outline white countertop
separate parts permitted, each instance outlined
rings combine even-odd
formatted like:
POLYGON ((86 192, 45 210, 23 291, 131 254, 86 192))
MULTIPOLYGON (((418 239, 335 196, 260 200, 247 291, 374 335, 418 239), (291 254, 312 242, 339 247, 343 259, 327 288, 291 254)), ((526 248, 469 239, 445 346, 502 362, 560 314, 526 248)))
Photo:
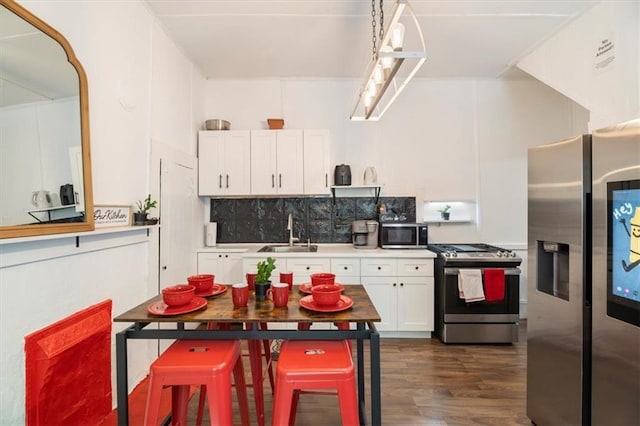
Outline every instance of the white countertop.
MULTIPOLYGON (((317 252, 257 252, 268 243, 247 243, 245 244, 219 244, 214 247, 204 247, 197 250, 198 253, 211 252, 224 252, 228 253, 233 252, 243 253, 243 257, 254 258, 275 257, 273 258, 284 257, 290 258, 297 257, 373 257, 387 258, 391 257, 395 258, 399 257, 406 258, 436 258, 435 253, 425 249, 360 249, 354 248, 352 244, 313 244, 318 246, 317 252)), ((269 243, 272 244, 287 244, 285 243, 269 243)))

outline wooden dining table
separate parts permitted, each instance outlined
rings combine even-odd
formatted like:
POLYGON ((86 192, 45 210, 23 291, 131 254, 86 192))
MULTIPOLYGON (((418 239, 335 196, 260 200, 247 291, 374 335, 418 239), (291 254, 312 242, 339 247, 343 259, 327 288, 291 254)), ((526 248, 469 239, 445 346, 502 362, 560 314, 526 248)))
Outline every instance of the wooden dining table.
POLYGON ((381 425, 380 342, 380 337, 374 323, 382 321, 363 285, 344 285, 344 296, 353 302, 352 306, 336 312, 324 312, 316 310, 314 305, 308 306, 307 300, 299 301, 308 294, 301 292, 298 285, 293 287, 286 307, 275 307, 270 300, 258 302, 252 294, 246 308, 235 308, 232 301, 230 285, 221 293, 207 298, 206 305, 192 312, 173 315, 151 314, 147 308, 153 304, 157 307, 163 296, 158 295, 115 317, 113 322, 128 322, 133 324, 116 334, 116 365, 118 425, 127 425, 129 420, 128 411, 128 357, 127 344, 129 339, 236 339, 252 341, 282 339, 330 340, 345 339, 356 341, 357 379, 360 424, 381 425), (370 403, 370 420, 367 419, 365 368, 365 343, 368 339, 369 345, 370 376, 369 381, 370 403), (249 326, 213 330, 195 326, 212 322, 223 323, 241 323, 249 326), (298 324, 331 323, 331 327, 312 326, 308 329, 298 329, 298 324), (259 327, 264 323, 288 323, 291 327, 259 327), (350 329, 339 329, 332 324, 345 322, 352 324, 350 329), (152 327, 161 322, 163 327, 152 327))

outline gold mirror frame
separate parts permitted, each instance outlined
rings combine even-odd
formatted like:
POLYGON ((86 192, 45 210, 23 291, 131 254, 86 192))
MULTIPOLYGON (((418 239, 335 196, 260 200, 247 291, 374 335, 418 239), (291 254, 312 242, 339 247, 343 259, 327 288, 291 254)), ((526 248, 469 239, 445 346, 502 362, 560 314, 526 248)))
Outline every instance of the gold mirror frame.
POLYGON ((94 213, 91 171, 90 140, 88 108, 88 88, 86 75, 71 46, 64 36, 40 19, 32 14, 21 6, 11 0, 0 0, 0 4, 59 43, 66 53, 68 62, 74 67, 78 74, 79 82, 79 87, 81 138, 81 144, 83 168, 84 214, 84 221, 80 222, 0 226, 0 239, 67 233, 83 232, 94 230, 94 213))

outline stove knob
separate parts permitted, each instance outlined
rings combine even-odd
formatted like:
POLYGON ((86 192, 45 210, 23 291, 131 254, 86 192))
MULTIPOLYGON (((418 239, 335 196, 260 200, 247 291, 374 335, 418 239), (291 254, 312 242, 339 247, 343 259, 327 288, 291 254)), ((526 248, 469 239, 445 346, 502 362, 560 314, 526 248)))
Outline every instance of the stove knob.
POLYGON ((510 254, 511 257, 516 257, 517 256, 515 252, 512 251, 510 254))
POLYGON ((452 252, 451 255, 451 257, 457 257, 457 252, 452 252))
POLYGON ((498 257, 503 257, 503 255, 504 255, 502 251, 498 251, 497 254, 498 257))

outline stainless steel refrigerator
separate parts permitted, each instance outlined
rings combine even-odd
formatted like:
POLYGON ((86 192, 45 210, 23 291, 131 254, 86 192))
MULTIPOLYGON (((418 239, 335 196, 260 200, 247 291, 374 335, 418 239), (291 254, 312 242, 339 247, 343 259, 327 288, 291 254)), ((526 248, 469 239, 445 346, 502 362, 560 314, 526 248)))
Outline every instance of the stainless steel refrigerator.
POLYGON ((528 235, 527 416, 537 425, 640 425, 640 119, 626 123, 530 149, 528 153, 528 235))

